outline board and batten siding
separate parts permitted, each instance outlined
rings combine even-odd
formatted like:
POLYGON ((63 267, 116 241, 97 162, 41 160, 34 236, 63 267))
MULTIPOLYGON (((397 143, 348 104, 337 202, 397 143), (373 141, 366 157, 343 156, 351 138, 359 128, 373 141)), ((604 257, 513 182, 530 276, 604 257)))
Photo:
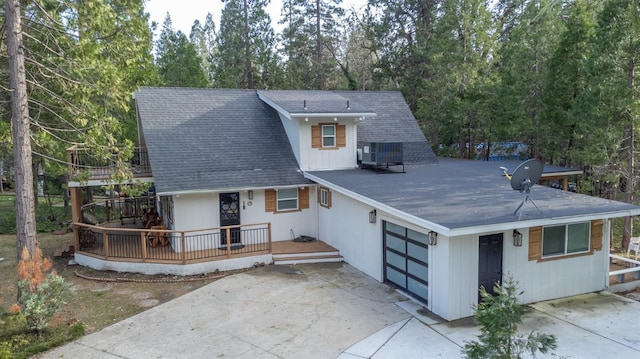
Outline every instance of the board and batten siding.
POLYGON ((541 239, 542 231, 541 227, 524 228, 519 230, 523 235, 523 247, 514 247, 510 236, 505 233, 505 242, 503 260, 503 270, 505 274, 511 273, 519 283, 519 289, 524 292, 521 296, 521 301, 525 304, 546 300, 565 297, 579 294, 604 290, 608 284, 608 251, 610 222, 600 220, 591 222, 591 232, 592 236, 590 253, 572 256, 562 256, 550 259, 540 259, 541 251, 541 239))
POLYGON ((295 157, 299 165, 302 163, 300 148, 300 137, 301 133, 300 124, 297 120, 292 120, 285 117, 281 114, 279 114, 280 119, 295 157))
POLYGON ((305 171, 322 170, 330 170, 351 169, 357 167, 357 136, 355 120, 351 119, 342 119, 336 122, 329 118, 315 118, 307 122, 301 122, 299 130, 299 163, 301 170, 305 171), (338 146, 333 149, 325 149, 314 147, 312 131, 314 127, 324 123, 344 126, 344 139, 341 137, 336 139, 338 146))
POLYGON ((382 270, 382 241, 381 237, 382 229, 381 213, 378 212, 376 224, 369 223, 369 212, 374 208, 335 192, 331 191, 331 208, 316 206, 318 209, 319 239, 339 250, 345 261, 359 270, 379 281, 383 281, 382 270))

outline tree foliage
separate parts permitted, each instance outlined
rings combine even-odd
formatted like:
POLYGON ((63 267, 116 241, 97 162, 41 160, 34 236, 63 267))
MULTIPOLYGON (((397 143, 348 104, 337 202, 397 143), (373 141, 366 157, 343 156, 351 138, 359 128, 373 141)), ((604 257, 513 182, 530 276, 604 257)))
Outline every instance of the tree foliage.
POLYGON ((519 302, 517 288, 517 283, 509 276, 502 285, 496 284, 494 291, 495 295, 489 294, 483 286, 480 290, 481 301, 476 308, 475 319, 481 327, 478 341, 466 342, 464 352, 467 358, 473 358, 482 359, 486 358, 503 359, 512 359, 521 358, 526 354, 534 357, 537 352, 545 354, 557 348, 557 341, 554 335, 543 334, 533 331, 526 335, 518 334, 518 325, 522 323, 523 307, 519 302))

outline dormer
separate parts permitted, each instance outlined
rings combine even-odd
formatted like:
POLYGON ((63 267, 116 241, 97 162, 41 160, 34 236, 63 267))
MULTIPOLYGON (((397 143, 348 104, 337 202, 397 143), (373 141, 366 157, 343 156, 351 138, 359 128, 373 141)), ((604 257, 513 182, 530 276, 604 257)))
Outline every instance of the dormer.
POLYGON ((357 123, 376 116, 375 112, 351 100, 343 94, 338 94, 327 91, 258 91, 259 98, 272 108, 277 111, 301 170, 305 171, 318 170, 330 170, 351 169, 357 167, 357 123))

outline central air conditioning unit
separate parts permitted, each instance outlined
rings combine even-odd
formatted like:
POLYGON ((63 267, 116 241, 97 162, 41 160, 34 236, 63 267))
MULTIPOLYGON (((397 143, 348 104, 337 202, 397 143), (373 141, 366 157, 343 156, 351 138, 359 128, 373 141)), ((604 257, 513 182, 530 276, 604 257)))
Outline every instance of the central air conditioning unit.
POLYGON ((382 167, 388 168, 391 166, 402 166, 402 172, 404 172, 403 149, 403 142, 370 142, 363 144, 362 151, 361 164, 364 166, 374 167, 376 170, 382 167))

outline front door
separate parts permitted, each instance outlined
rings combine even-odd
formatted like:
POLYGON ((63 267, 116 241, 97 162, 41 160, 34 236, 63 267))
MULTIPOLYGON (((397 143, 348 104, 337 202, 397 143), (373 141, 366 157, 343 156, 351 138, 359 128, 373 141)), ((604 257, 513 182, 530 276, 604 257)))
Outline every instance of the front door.
MULTIPOLYGON (((220 226, 222 227, 240 225, 240 215, 239 196, 239 192, 235 192, 231 193, 220 193, 220 226)), ((241 246, 240 233, 240 227, 230 228, 230 242, 233 249, 241 246)), ((227 243, 226 228, 221 228, 221 248, 226 249, 227 243)))
MULTIPOLYGON (((479 242, 479 287, 483 287, 490 293, 495 295, 494 286, 497 284, 502 285, 502 262, 503 240, 503 233, 481 236, 480 235, 479 242)), ((480 303, 481 298, 479 294, 478 299, 480 303)))

